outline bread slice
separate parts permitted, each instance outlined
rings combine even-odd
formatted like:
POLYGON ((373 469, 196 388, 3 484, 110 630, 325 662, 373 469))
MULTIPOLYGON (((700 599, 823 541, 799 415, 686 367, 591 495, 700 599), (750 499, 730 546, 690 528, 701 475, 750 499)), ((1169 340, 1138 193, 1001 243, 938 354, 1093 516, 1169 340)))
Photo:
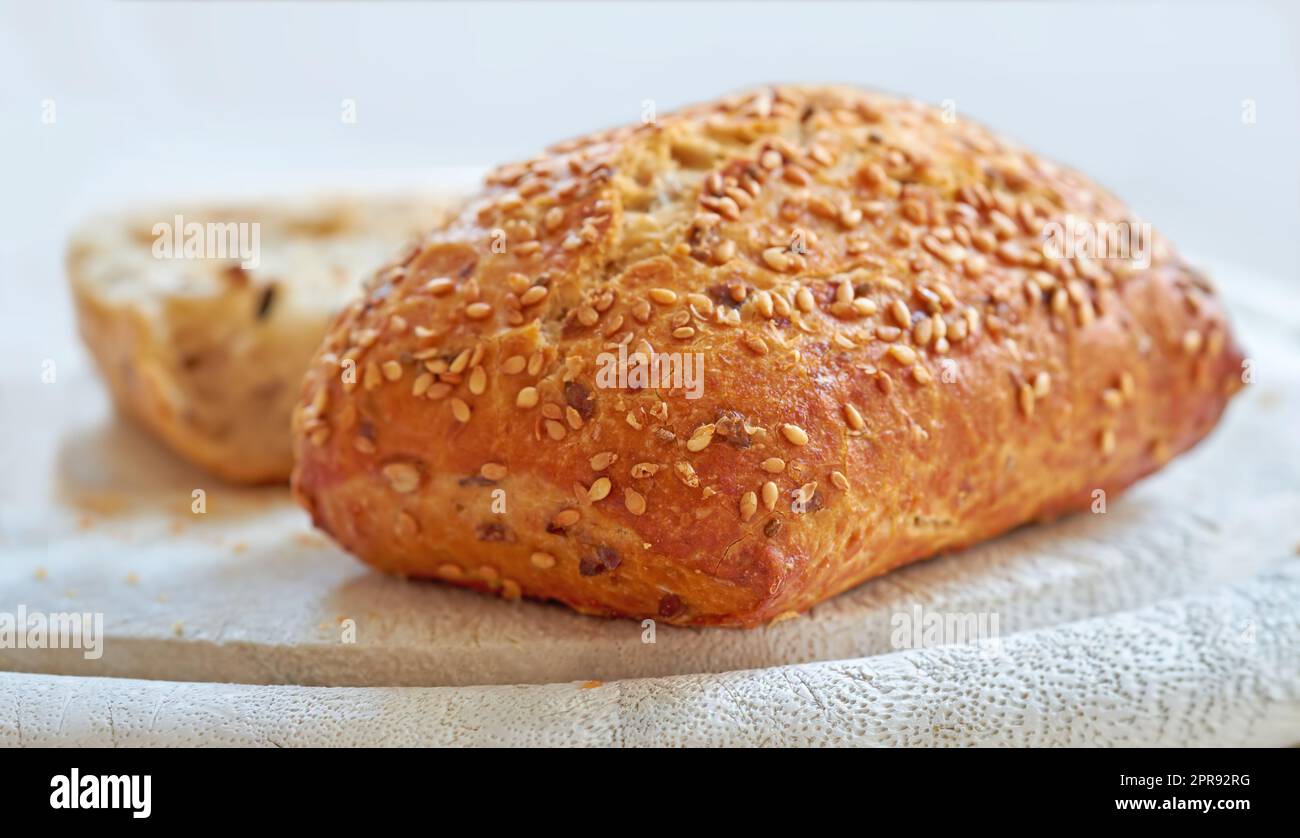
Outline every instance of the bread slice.
POLYGON ((411 236, 437 223, 451 199, 430 195, 393 197, 334 197, 206 206, 170 207, 100 216, 85 223, 73 236, 67 262, 81 335, 93 355, 120 411, 134 418, 185 458, 232 482, 261 483, 287 480, 291 469, 290 414, 304 369, 336 313, 357 293, 364 275, 393 256, 411 236), (240 227, 208 225, 245 225, 242 254, 237 246, 240 227), (186 253, 185 244, 199 242, 194 230, 203 230, 202 243, 186 253))
POLYGON ((1242 380, 1242 358, 1219 300, 1203 278, 1106 191, 980 127, 919 104, 849 88, 780 88, 755 91, 559 145, 549 155, 498 170, 458 218, 377 274, 331 330, 308 373, 296 418, 296 493, 318 525, 375 567, 518 597, 556 599, 582 611, 696 625, 753 625, 791 615, 892 568, 1003 533, 1016 525, 1103 502, 1207 435, 1242 380), (1098 233, 1121 224, 1137 238, 1119 251, 1086 246, 1079 224, 1098 233), (660 362, 657 375, 632 374, 634 357, 660 362))

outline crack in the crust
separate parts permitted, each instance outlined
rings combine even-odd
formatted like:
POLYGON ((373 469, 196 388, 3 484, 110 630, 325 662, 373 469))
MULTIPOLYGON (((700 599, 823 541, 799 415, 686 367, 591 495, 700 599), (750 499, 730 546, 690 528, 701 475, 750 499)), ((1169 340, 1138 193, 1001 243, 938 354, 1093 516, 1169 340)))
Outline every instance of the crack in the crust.
POLYGON ((719 569, 727 560, 733 549, 744 540, 743 537, 736 539, 729 543, 710 572, 714 576, 716 577, 719 569))

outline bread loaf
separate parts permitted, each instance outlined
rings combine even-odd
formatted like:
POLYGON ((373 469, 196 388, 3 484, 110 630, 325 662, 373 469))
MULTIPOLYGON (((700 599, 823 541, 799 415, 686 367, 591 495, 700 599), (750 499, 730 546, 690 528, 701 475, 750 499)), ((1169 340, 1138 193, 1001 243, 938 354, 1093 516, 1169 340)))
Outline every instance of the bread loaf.
POLYGON ((972 124, 919 104, 853 89, 779 87, 733 96, 640 124, 561 143, 544 156, 496 170, 464 212, 377 273, 331 328, 306 377, 295 419, 295 493, 320 528, 365 561, 392 573, 437 579, 502 595, 557 600, 579 611, 697 625, 750 626, 791 615, 893 568, 1112 496, 1208 434, 1241 381, 1241 355, 1210 284, 1153 234, 1125 258, 1083 247, 1080 230, 1143 229, 1125 206, 1094 184, 972 124))
POLYGON ((80 329, 119 408, 191 461, 231 481, 252 483, 286 481, 293 465, 288 426, 302 375, 334 316, 355 296, 368 272, 438 220, 448 199, 411 196, 273 201, 239 205, 166 208, 94 217, 74 234, 67 261, 80 329), (203 248, 185 229, 204 231, 203 248), (236 252, 241 224, 246 252, 236 252), (222 254, 206 252, 209 243, 223 247, 222 254), (196 243, 188 255, 183 250, 187 242, 196 243), (220 234, 209 241, 209 228, 220 234))

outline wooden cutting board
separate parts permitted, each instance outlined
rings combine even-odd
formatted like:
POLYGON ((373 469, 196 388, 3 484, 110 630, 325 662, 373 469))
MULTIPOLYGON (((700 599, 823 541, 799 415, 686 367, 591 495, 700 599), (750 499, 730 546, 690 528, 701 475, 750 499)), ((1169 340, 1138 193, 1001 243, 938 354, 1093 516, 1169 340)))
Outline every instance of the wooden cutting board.
POLYGON ((1296 560, 1300 521, 1300 327, 1257 302, 1269 297, 1226 285, 1257 381, 1234 401, 1222 426, 1202 446, 1096 513, 1021 529, 993 542, 926 562, 862 585, 797 619, 751 631, 656 628, 651 639, 641 623, 583 617, 548 603, 510 603, 429 583, 407 582, 373 573, 316 533, 283 488, 236 490, 185 464, 133 427, 116 418, 71 335, 56 336, 52 355, 66 360, 56 384, 42 384, 37 371, 1 368, 6 428, 0 452, 0 611, 97 612, 104 616, 103 657, 90 661, 78 650, 0 649, 0 669, 28 672, 263 684, 358 686, 532 684, 705 673, 872 656, 899 650, 893 619, 918 605, 927 611, 995 616, 1002 636, 1215 590, 1296 560), (191 511, 196 489, 206 493, 206 512, 191 511))

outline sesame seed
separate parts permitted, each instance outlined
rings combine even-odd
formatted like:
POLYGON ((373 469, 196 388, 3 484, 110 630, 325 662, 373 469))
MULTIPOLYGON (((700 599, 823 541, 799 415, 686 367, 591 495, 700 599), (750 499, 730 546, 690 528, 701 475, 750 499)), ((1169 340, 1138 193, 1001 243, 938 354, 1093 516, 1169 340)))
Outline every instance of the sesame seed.
POLYGON ((632 477, 638 479, 644 479, 652 476, 662 467, 656 463, 643 462, 633 465, 630 471, 632 477))
POLYGON ((1182 342, 1182 346, 1185 353, 1189 355, 1196 355, 1202 347, 1203 341, 1202 335, 1198 330, 1189 330, 1183 335, 1182 342))
POLYGON ((1064 313, 1068 305, 1069 297, 1065 289, 1058 287, 1053 294, 1051 301, 1051 308, 1053 312, 1059 315, 1064 313))
POLYGON ((796 425, 787 423, 782 425, 782 433, 789 442, 797 446, 804 446, 809 440, 808 434, 800 427, 796 425))
POLYGON ((811 183, 811 175, 804 169, 796 164, 792 163, 784 167, 782 174, 783 179, 790 183, 799 186, 806 186, 811 183))
POLYGON ((1119 387, 1122 394, 1126 399, 1132 399, 1135 395, 1135 382, 1133 376, 1127 372, 1122 372, 1119 378, 1119 387))
POLYGON ((386 465, 381 470, 393 490, 400 493, 408 493, 414 491, 419 483, 419 472, 413 464, 399 462, 386 465))
POLYGON ((680 480, 686 485, 691 488, 698 488, 700 482, 693 466, 688 462, 681 461, 675 464, 674 468, 680 480))
POLYGON ((654 288, 649 291, 648 295, 653 302, 663 305, 669 305, 675 303, 677 299, 677 294, 670 289, 664 288, 654 288))
POLYGON ((895 321, 900 328, 909 328, 911 323, 911 315, 908 307, 902 300, 895 300, 891 303, 890 312, 895 321))
POLYGON ((618 460, 618 455, 612 452, 601 452, 591 457, 589 463, 591 468, 595 471, 602 471, 618 460))
POLYGON ((640 515, 644 513, 646 509, 646 502, 644 496, 637 492, 631 489, 625 489, 625 505, 628 511, 635 515, 640 515))
POLYGON ((933 335, 933 321, 927 317, 918 321, 914 327, 912 335, 914 343, 919 347, 923 347, 929 344, 933 335))
POLYGON ((468 367, 472 351, 471 349, 466 349, 457 355, 446 371, 455 374, 460 374, 468 367))
POLYGON ((764 506, 769 512, 774 509, 779 496, 779 491, 775 482, 766 481, 762 488, 762 498, 764 506))
POLYGON ((399 513, 394 527, 394 531, 400 538, 407 539, 413 538, 419 534, 420 530, 418 523, 414 517, 407 512, 404 511, 399 513))
POLYGON ((512 272, 507 275, 506 280, 508 286, 513 293, 520 294, 524 293, 530 287, 531 283, 528 277, 521 273, 516 272, 512 272))
POLYGON ((471 410, 468 404, 459 398, 451 398, 450 403, 453 415, 456 420, 461 423, 466 423, 470 420, 471 410))
POLYGON ((421 396, 426 393, 433 382, 433 375, 427 372, 425 372, 417 376, 413 383, 412 391, 412 395, 417 396, 421 396))
POLYGON ((1019 405, 1023 413, 1028 417, 1032 417, 1034 413, 1035 401, 1035 396, 1033 387, 1028 383, 1023 383, 1019 386, 1018 393, 1018 399, 1019 405))
POLYGON ((929 384, 933 380, 933 376, 925 365, 919 363, 911 367, 912 376, 917 383, 923 385, 929 384))
POLYGON ((442 578, 450 580, 461 580, 464 576, 464 572, 461 567, 453 563, 448 563, 439 564, 436 572, 442 578))
POLYGON ((1121 408, 1124 400, 1123 395, 1120 390, 1113 388, 1106 388, 1102 393, 1101 397, 1104 404, 1110 409, 1117 410, 1121 408))
POLYGON ((521 587, 515 580, 509 579, 503 579, 501 582, 501 596, 504 600, 513 601, 519 600, 522 596, 522 591, 521 587))
POLYGON ((380 384, 382 380, 382 375, 378 365, 373 362, 368 362, 366 366, 363 378, 363 386, 367 391, 371 391, 377 388, 380 384))
POLYGON ((1116 438, 1114 429, 1107 428, 1102 431, 1100 437, 1100 446, 1102 451, 1105 455, 1109 455, 1114 452, 1116 445, 1116 438))
POLYGON ((904 366, 909 366, 915 363, 917 359, 916 353, 912 348, 902 344, 894 344, 889 347, 888 352, 889 356, 904 366))
MULTIPOLYGON (((713 302, 709 297, 700 293, 694 292, 686 295, 687 302, 699 312, 706 316, 712 313, 714 307, 713 302)), ((679 322, 685 323, 689 321, 690 313, 685 311, 678 314, 686 317, 679 322)))
POLYGON ((749 521, 753 516, 757 509, 757 497, 755 491, 744 492, 740 500, 740 514, 743 521, 749 521))
POLYGON ((762 356, 768 354, 769 348, 766 342, 760 337, 751 333, 746 333, 742 340, 745 346, 756 354, 762 356))
POLYGON ((803 485, 797 490, 792 495, 791 511, 800 514, 807 511, 807 507, 815 493, 818 485, 817 481, 812 481, 803 485))
POLYGON ((852 430, 862 430, 865 426, 864 420, 857 408, 848 402, 843 405, 843 412, 847 423, 852 430))
POLYGON ((762 469, 767 472, 779 474, 785 470, 786 464, 784 460, 778 457, 771 457, 764 460, 761 465, 762 469))
POLYGON ((592 483, 587 492, 587 496, 593 503, 602 500, 608 496, 612 488, 612 483, 608 477, 601 477, 592 483))
POLYGON ((874 300, 864 297, 858 297, 853 300, 852 305, 855 312, 861 316, 869 316, 877 313, 878 307, 874 300))
POLYGON ((771 269, 775 271, 782 272, 788 269, 791 264, 791 259, 782 247, 770 247, 763 251, 762 256, 764 263, 771 269))
POLYGON ((531 564, 538 569, 545 570, 553 568, 556 563, 555 557, 549 553, 543 552, 533 552, 530 557, 531 564))
POLYGON ((559 441, 565 438, 567 432, 563 423, 553 419, 547 419, 545 422, 545 427, 548 435, 552 440, 559 441))
POLYGON ((580 519, 580 511, 574 508, 566 508, 557 513, 552 519, 552 524, 557 528, 563 529, 571 526, 577 523, 580 519))
POLYGON ((523 355, 516 355, 508 358, 503 362, 501 369, 503 373, 513 375, 522 372, 525 368, 527 362, 523 355))
POLYGON ((442 382, 436 382, 430 386, 426 393, 426 397, 432 400, 442 399, 451 393, 453 388, 450 383, 442 382))
POLYGON ((811 313, 815 307, 815 300, 810 290, 805 287, 801 287, 796 294, 795 301, 799 310, 805 313, 811 313))
POLYGON ((1049 373, 1045 371, 1041 371, 1036 375, 1033 384, 1035 398, 1043 398, 1049 394, 1051 386, 1051 378, 1049 373))
POLYGON ((523 409, 529 409, 536 406, 539 400, 539 395, 537 389, 531 386, 527 386, 519 390, 516 399, 516 406, 523 409))
POLYGON ((480 469, 480 475, 486 479, 495 481, 500 480, 507 476, 508 471, 506 466, 502 464, 489 462, 484 464, 480 469))
POLYGON ((484 393, 486 389, 487 381, 486 373, 482 365, 478 365, 472 369, 468 382, 468 388, 471 393, 475 395, 480 395, 484 393))
POLYGON ((848 491, 850 487, 847 477, 841 472, 837 470, 831 472, 831 482, 838 488, 843 491, 848 491))
POLYGON ((469 319, 478 320, 487 318, 493 311, 491 304, 483 302, 474 302, 465 307, 465 314, 469 319))
POLYGON ((687 443, 687 447, 688 451, 695 452, 701 451, 710 444, 716 428, 715 424, 707 424, 696 428, 687 443))
POLYGON ((381 368, 384 378, 390 381, 396 381, 400 379, 403 371, 400 363, 395 360, 390 360, 383 363, 381 368))
POLYGON ((522 307, 527 307, 539 303, 547 297, 549 293, 549 289, 545 286, 533 286, 528 289, 521 295, 519 301, 522 307))
POLYGON ((454 281, 446 277, 438 277, 430 280, 425 286, 425 290, 436 296, 441 296, 451 292, 454 287, 454 281))

